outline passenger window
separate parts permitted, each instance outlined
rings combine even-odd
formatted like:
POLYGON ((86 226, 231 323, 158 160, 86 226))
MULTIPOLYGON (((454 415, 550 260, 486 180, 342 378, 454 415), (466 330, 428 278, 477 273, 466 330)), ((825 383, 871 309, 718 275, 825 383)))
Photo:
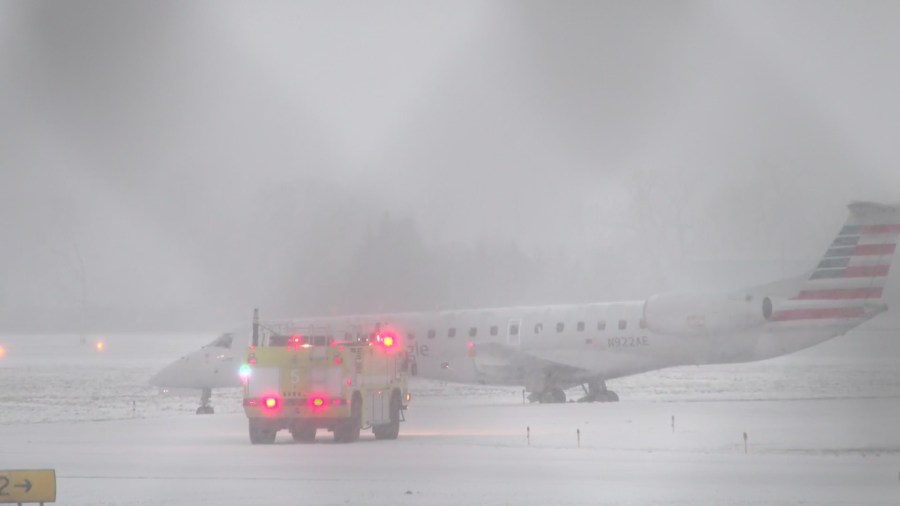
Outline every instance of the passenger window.
POLYGON ((456 334, 456 329, 454 328, 449 328, 448 331, 448 337, 450 338, 454 338, 456 334))
POLYGON ((585 329, 585 323, 582 321, 581 321, 577 323, 577 331, 579 332, 583 332, 585 329))
POLYGON ((436 335, 436 331, 434 329, 430 329, 427 335, 429 339, 434 339, 436 335))
POLYGON ((623 319, 621 320, 619 320, 618 327, 621 330, 625 330, 627 327, 627 321, 623 319))
POLYGON ((556 324, 556 330, 558 333, 563 332, 564 328, 564 323, 560 322, 556 324))
POLYGON ((510 326, 509 331, 510 335, 512 335, 514 336, 519 334, 519 326, 516 324, 510 326))
POLYGON ((475 337, 477 334, 477 328, 475 327, 473 327, 469 329, 469 337, 475 337))
POLYGON ((493 336, 497 336, 498 332, 498 327, 495 325, 490 327, 490 335, 493 336))
POLYGON ((541 323, 537 323, 534 327, 534 334, 540 334, 542 331, 542 325, 541 323))
POLYGON ((604 331, 606 328, 606 322, 604 321, 599 321, 597 326, 597 330, 600 331, 604 331))

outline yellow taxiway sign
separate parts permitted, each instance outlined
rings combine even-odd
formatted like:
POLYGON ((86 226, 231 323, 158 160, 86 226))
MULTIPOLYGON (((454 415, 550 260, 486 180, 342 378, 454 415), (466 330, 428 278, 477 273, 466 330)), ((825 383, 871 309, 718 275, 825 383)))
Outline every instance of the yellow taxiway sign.
POLYGON ((56 496, 56 482, 55 469, 42 469, 40 470, 0 470, 0 503, 36 503, 55 502, 56 496))

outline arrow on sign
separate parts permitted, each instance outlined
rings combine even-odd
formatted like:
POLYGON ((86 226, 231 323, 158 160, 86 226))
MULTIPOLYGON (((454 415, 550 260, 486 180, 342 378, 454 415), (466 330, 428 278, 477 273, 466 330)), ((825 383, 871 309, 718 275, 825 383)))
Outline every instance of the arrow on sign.
POLYGON ((31 482, 27 479, 24 479, 24 484, 15 484, 14 487, 20 488, 24 488, 26 493, 30 492, 32 486, 31 482))

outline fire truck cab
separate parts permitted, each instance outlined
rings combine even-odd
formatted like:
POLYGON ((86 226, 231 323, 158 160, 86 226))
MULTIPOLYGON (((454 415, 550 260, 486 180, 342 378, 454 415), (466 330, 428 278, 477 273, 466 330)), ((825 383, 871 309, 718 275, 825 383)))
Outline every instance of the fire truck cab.
POLYGON ((295 441, 308 442, 315 440, 318 429, 326 429, 333 432, 335 442, 352 442, 359 438, 361 430, 371 428, 376 439, 396 439, 410 398, 407 385, 409 362, 408 356, 395 334, 388 330, 369 333, 344 331, 342 340, 336 340, 330 329, 259 324, 257 315, 254 320, 253 343, 248 350, 241 372, 244 385, 243 406, 249 421, 249 436, 252 444, 268 444, 274 442, 277 432, 283 429, 289 430, 295 441))

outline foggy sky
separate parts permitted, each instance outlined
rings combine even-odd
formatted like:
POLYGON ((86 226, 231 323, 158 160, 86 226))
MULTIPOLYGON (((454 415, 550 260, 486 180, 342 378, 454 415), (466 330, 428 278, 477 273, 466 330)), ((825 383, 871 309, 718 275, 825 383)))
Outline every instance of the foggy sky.
MULTIPOLYGON (((470 2, 304 3, 282 2, 10 2, 0 3, 0 60, 0 320, 15 321, 17 314, 65 313, 87 306, 128 313, 186 311, 202 315, 199 321, 243 317, 254 305, 273 306, 302 281, 321 291, 385 218, 409 220, 431 252, 513 244, 544 263, 579 263, 610 283, 548 290, 545 301, 498 292, 490 302, 509 304, 644 297, 661 290, 766 281, 814 262, 844 219, 849 200, 900 202, 900 145, 894 139, 900 111, 897 21, 900 9, 891 2, 634 2, 626 3, 470 2), (710 265, 758 265, 711 276, 710 265)), ((430 272, 461 301, 468 290, 430 272)), ((318 309, 301 299, 297 315, 318 309)))

